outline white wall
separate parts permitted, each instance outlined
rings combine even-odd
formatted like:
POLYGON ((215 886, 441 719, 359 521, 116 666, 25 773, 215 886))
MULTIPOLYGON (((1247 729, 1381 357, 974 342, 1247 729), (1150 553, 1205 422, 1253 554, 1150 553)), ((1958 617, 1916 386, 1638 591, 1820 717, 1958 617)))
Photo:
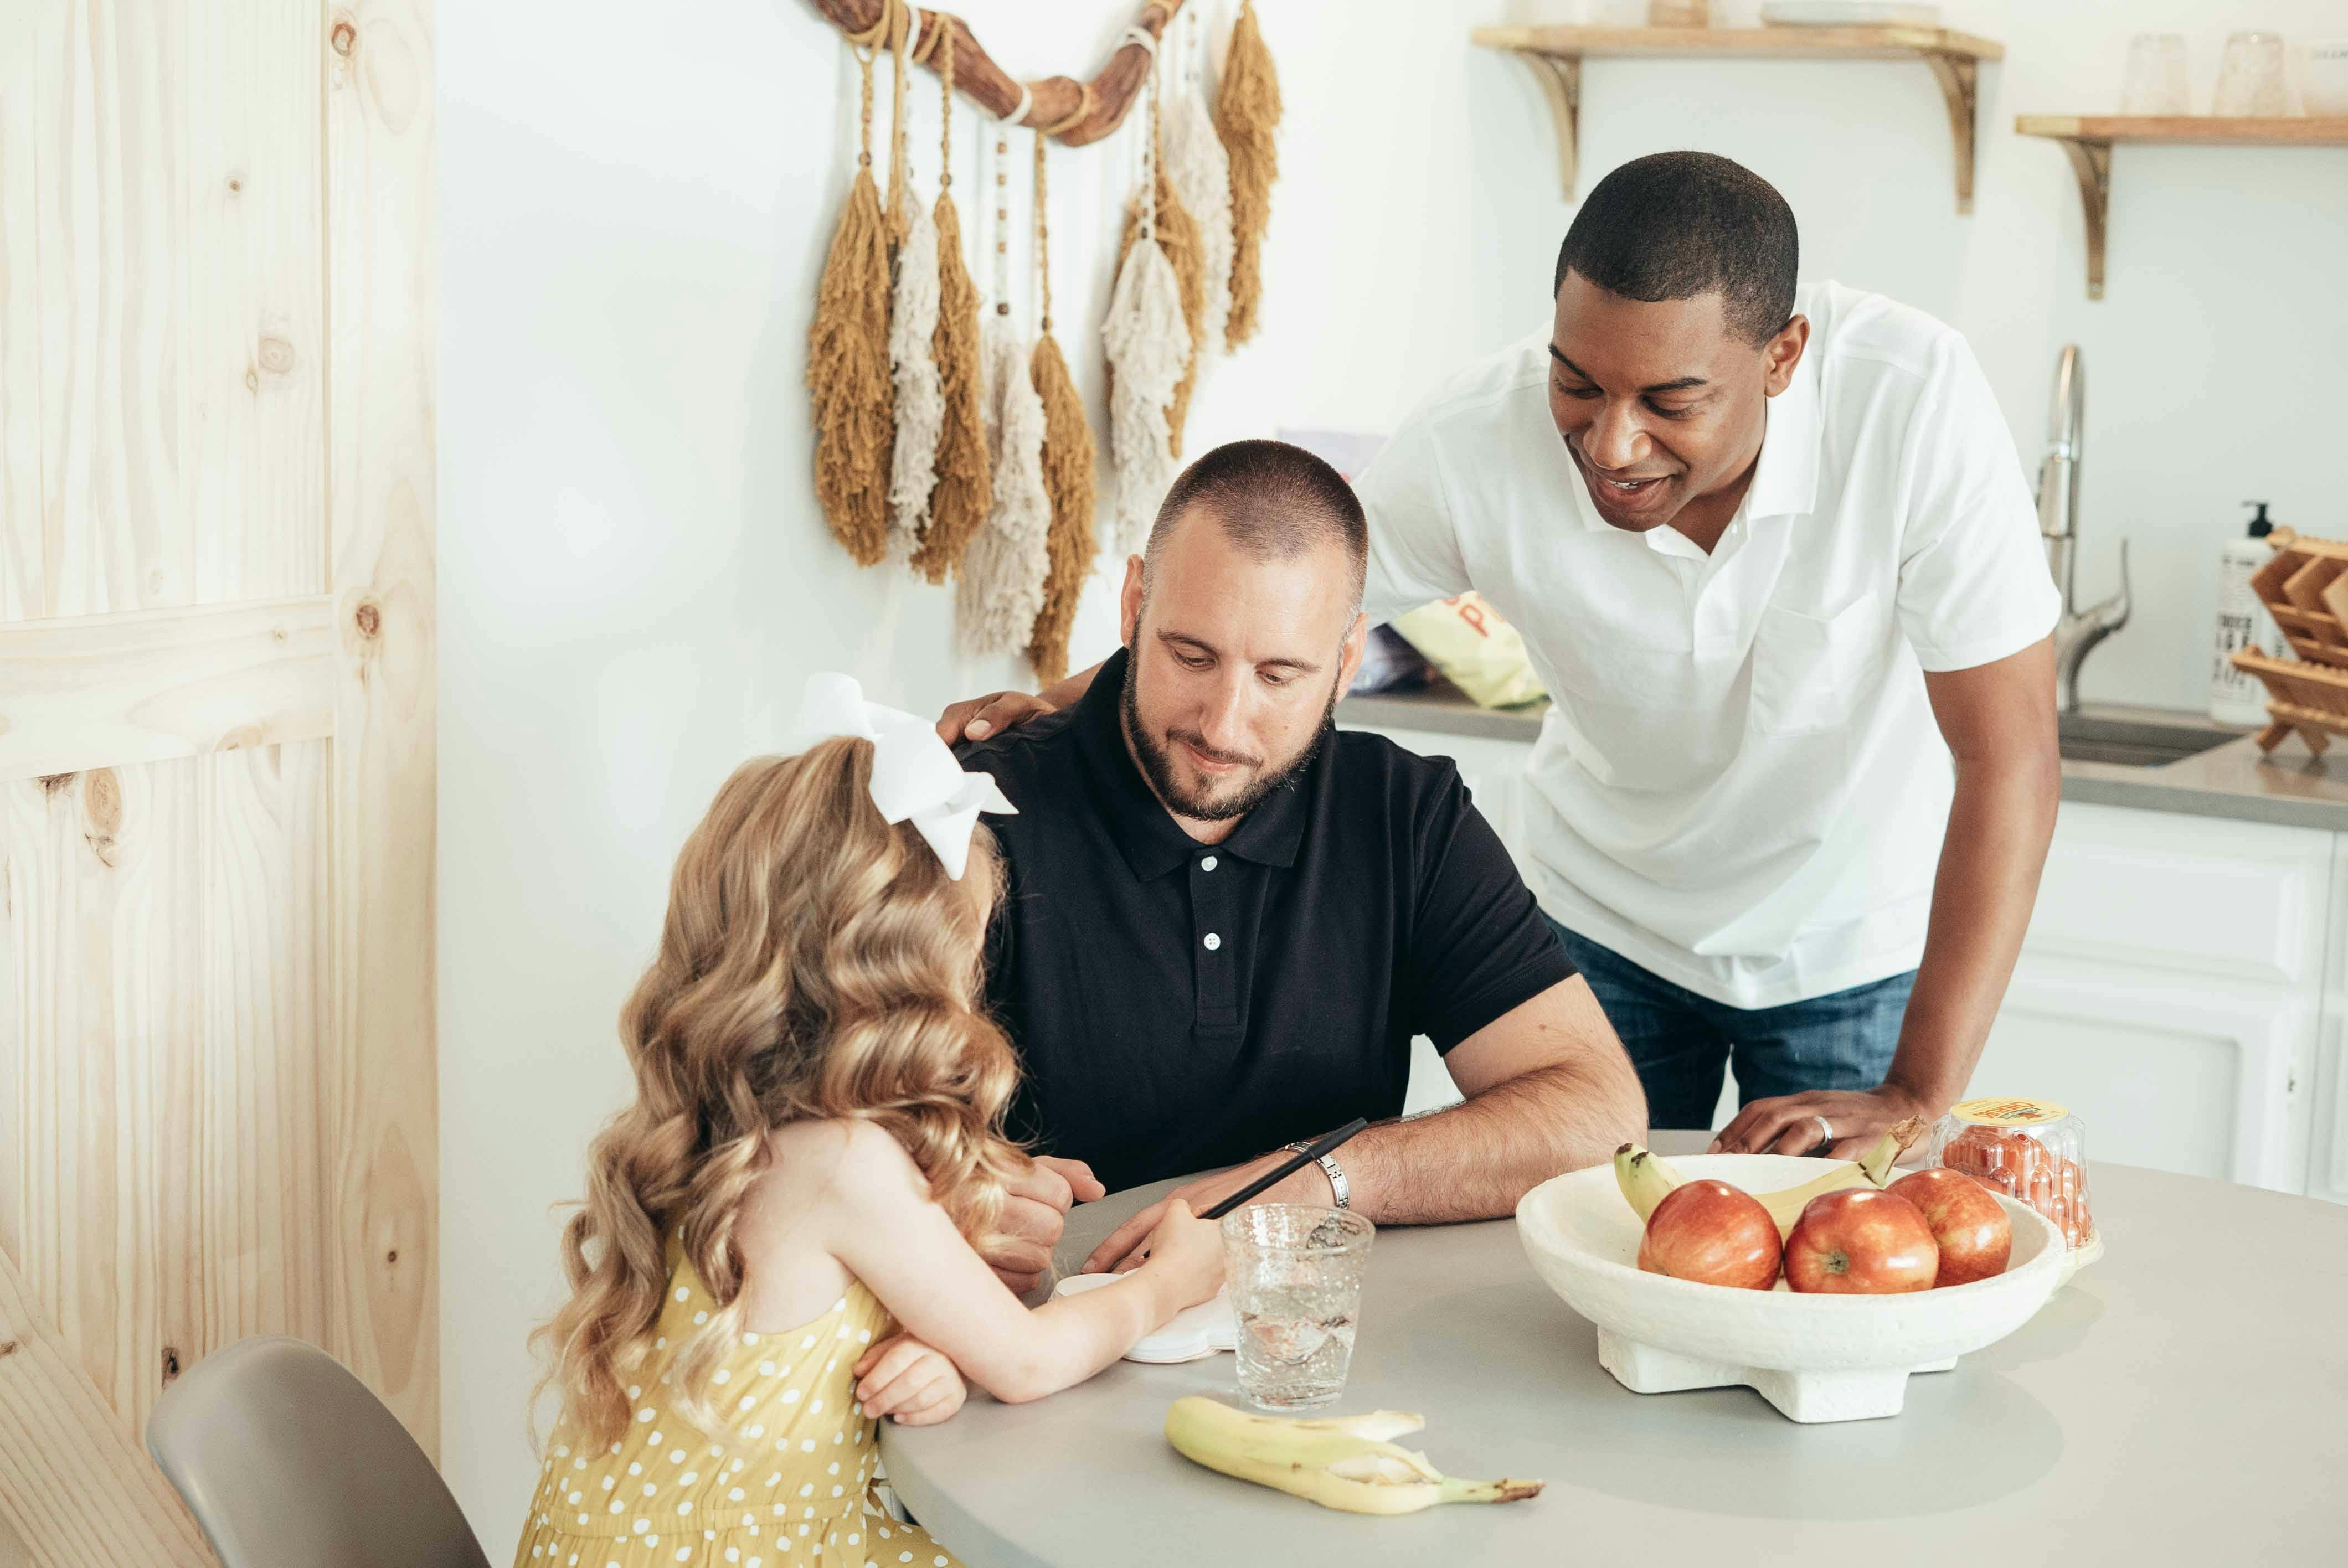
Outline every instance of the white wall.
MULTIPOLYGON (((443 5, 438 26, 444 254, 441 809, 444 1467, 494 1556, 517 1531, 535 1471, 524 1440, 525 1334, 558 1296, 552 1204, 577 1194, 584 1141, 626 1091, 613 1020, 654 938, 673 854, 727 769, 777 737, 808 670, 850 669, 878 696, 921 711, 1021 675, 953 653, 949 594, 847 562, 813 505, 803 372, 807 315, 853 153, 855 73, 808 0, 703 0, 688 26, 634 6, 443 5)), ((2121 149, 2107 299, 2085 302, 2078 203, 2060 152, 2007 133, 2015 111, 2109 108, 2128 31, 2168 26, 2188 36, 2200 98, 2230 27, 2348 32, 2338 1, 1951 0, 1952 22, 2006 40, 2013 58, 1987 71, 1976 216, 1953 215, 1944 111, 1922 66, 1594 62, 1584 74, 1584 184, 1627 157, 1678 145, 1731 153, 1780 185, 1803 220, 1807 272, 1900 295, 1969 332, 2032 458, 2055 350, 2077 340, 2090 364, 2082 591, 2106 589, 2122 534, 2136 547, 2138 620, 2088 666, 2090 696, 2184 705, 2199 701, 2212 598, 2210 559, 2245 495, 2308 530, 2348 529, 2332 479, 2348 403, 2334 368, 2347 357, 2348 153, 2121 149)), ((1202 393, 1190 425, 1194 448, 1290 423, 1385 429, 1444 371, 1544 322, 1550 261, 1571 210, 1558 193, 1545 110, 1523 67, 1466 46, 1468 26, 1503 15, 1498 0, 1258 0, 1288 99, 1262 337, 1202 393)), ((1133 151, 1128 138, 1053 156, 1056 286, 1064 346, 1097 394, 1096 324, 1133 151)), ((966 0, 963 12, 1014 74, 1091 69, 1132 13, 1128 0, 966 0)), ((935 79, 916 75, 918 185, 934 190, 935 79)), ((1107 596, 1095 592, 1079 627, 1080 661, 1113 642, 1107 596)), ((967 129, 956 186, 969 224, 982 188, 967 129)))

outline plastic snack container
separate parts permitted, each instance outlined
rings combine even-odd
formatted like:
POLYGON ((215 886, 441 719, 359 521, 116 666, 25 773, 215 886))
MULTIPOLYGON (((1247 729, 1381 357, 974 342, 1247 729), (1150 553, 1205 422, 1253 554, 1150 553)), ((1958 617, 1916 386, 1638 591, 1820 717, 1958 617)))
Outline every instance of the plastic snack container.
POLYGON ((2063 1104, 2039 1099, 1993 1097, 1962 1102, 1937 1122, 1931 1132, 1925 1163, 1962 1171, 1993 1190, 2028 1204, 2064 1232, 2073 1270, 2100 1255, 2103 1244, 2093 1219, 2084 1123, 2063 1104))

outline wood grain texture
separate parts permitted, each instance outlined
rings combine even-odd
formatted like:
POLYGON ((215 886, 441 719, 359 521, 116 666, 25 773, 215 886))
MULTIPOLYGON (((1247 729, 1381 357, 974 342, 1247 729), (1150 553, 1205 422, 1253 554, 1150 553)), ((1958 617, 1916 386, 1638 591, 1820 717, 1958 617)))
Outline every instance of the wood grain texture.
POLYGON ((284 1331, 320 1340, 327 1330, 316 1044, 324 1030, 327 746, 314 742, 0 785, 0 856, 5 856, 9 1012, 0 1040, 0 1079, 11 1084, 16 1141, 0 1177, 7 1255, 21 1263, 35 1307, 64 1334, 95 1389, 135 1435, 164 1386, 200 1358, 247 1334, 284 1331))
POLYGON ((0 625, 0 781, 326 736, 332 732, 335 656, 332 600, 317 597, 0 625))
POLYGON ((366 0, 336 10, 329 30, 326 84, 332 345, 329 539, 339 644, 332 789, 334 1012, 321 1058, 326 1114, 332 1349, 387 1402, 428 1454, 438 1452, 437 1177, 433 888, 435 825, 434 555, 434 302, 432 15, 430 0, 366 0))
POLYGON ((2003 58, 2003 46, 1996 41, 1947 29, 1904 26, 1821 28, 1790 26, 1717 29, 1660 27, 1488 26, 1473 29, 1471 39, 1481 46, 1588 57, 1693 56, 1801 58, 1849 57, 1897 58, 1935 53, 1993 61, 2003 58))
POLYGON ((201 8, 120 0, 57 0, 43 6, 0 115, 0 368, 9 386, 0 408, 0 620, 41 619, 323 590, 324 461, 320 117, 314 60, 323 25, 317 6, 283 0, 209 0, 201 8))
POLYGON ((140 1568, 200 1568, 215 1561, 177 1496, 75 1366, 75 1358, 57 1328, 39 1315, 16 1267, 0 1255, 0 1449, 10 1461, 0 1465, 0 1565, 15 1562, 51 1568, 136 1564, 140 1568))
POLYGON ((2348 146, 2348 118, 2288 118, 2017 116, 2014 126, 2018 134, 2062 139, 2079 139, 2113 144, 2287 145, 2348 146))
POLYGON ((0 780, 0 1325, 39 1318, 46 1361, 0 1358, 0 1559, 81 1565, 207 1561, 145 1460, 138 1437, 161 1388, 205 1353, 253 1333, 289 1332, 333 1349, 437 1448, 432 992, 431 272, 428 1, 344 8, 324 0, 43 0, 25 46, 0 66, 0 758, 34 775, 0 780))

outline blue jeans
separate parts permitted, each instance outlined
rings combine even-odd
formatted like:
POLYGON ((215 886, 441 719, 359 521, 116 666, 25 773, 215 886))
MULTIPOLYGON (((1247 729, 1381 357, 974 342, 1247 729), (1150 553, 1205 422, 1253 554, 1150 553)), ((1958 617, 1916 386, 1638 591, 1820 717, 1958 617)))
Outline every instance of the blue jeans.
POLYGON ((1709 1129, 1732 1058, 1742 1102, 1812 1090, 1871 1090, 1883 1081, 1893 1057, 1915 972, 1801 1001, 1750 1010, 1714 1001, 1658 977, 1550 920, 1570 961, 1582 972, 1625 1047, 1646 1093, 1651 1128, 1709 1129))

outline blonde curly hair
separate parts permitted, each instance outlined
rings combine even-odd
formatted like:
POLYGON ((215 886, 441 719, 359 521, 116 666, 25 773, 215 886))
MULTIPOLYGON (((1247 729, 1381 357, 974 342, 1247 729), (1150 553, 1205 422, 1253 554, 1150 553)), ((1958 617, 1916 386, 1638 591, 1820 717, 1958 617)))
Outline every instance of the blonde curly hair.
POLYGON ((723 1434, 707 1396, 718 1356, 743 1331, 747 1305, 736 1226, 748 1192, 767 1166, 771 1131, 803 1118, 869 1120, 894 1135, 927 1177, 932 1196, 976 1246, 994 1239, 1007 1179, 1026 1170, 1029 1159, 1001 1130, 1018 1072, 1009 1040, 982 1009, 983 937, 1002 881, 994 839, 982 825, 974 832, 964 881, 956 884, 910 824, 888 825, 870 801, 871 743, 839 737, 796 756, 754 759, 729 777, 678 857, 657 956, 623 1009, 621 1027, 637 1099, 607 1123, 590 1147, 586 1195, 563 1229, 562 1256, 572 1296, 531 1339, 551 1354, 537 1392, 560 1388, 562 1417, 599 1446, 615 1440, 630 1422, 629 1376, 649 1355, 668 1283, 665 1241, 672 1234, 722 1308, 675 1352, 675 1409, 710 1436, 723 1434))

